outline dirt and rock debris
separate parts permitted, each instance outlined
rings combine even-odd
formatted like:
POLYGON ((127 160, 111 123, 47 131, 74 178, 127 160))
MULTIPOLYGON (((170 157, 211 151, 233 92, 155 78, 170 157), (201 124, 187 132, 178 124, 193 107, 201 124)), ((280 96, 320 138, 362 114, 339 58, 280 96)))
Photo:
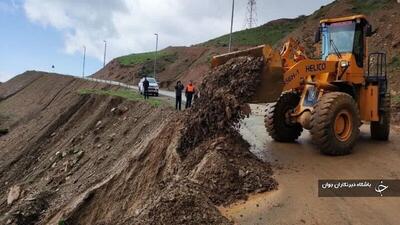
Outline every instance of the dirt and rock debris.
MULTIPOLYGON (((0 224, 7 224, 233 224, 221 214, 216 206, 229 204, 240 199, 246 199, 249 193, 268 191, 277 188, 277 183, 271 178, 272 172, 269 164, 263 162, 250 153, 248 144, 237 131, 238 121, 250 113, 249 108, 245 103, 259 81, 257 75, 262 65, 260 59, 247 57, 235 59, 207 74, 201 88, 202 94, 192 109, 184 113, 178 113, 168 106, 152 106, 142 101, 128 101, 115 97, 76 94, 79 89, 99 85, 67 77, 45 76, 29 80, 24 86, 12 85, 18 88, 0 103, 0 114, 12 116, 7 122, 12 128, 7 135, 0 137, 2 157, 0 161, 0 194, 4 200, 0 204, 0 224), (11 102, 20 101, 30 95, 29 103, 34 107, 27 108, 25 112, 16 115, 12 113, 24 107, 11 102), (18 189, 18 196, 8 205, 7 200, 11 189, 18 189), (45 98, 35 99, 31 96, 43 96, 43 91, 48 93, 45 98), (58 90, 48 92, 47 85, 58 90)), ((111 88, 101 84, 98 88, 111 88)))
POLYGON ((250 109, 247 103, 255 93, 257 87, 260 82, 260 76, 263 63, 262 58, 241 57, 230 61, 212 71, 205 77, 203 82, 199 88, 200 92, 200 97, 196 102, 191 110, 187 112, 184 121, 184 128, 182 131, 182 137, 177 150, 184 156, 188 149, 192 148, 205 139, 220 134, 228 135, 237 133, 237 126, 240 120, 249 115, 250 109))

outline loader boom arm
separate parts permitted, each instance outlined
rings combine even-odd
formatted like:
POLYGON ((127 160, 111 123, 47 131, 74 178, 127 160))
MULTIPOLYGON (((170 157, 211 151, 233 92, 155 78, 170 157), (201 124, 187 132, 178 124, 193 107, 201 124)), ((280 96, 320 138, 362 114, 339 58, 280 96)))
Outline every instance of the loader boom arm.
POLYGON ((250 103, 257 103, 274 102, 280 96, 282 92, 294 89, 301 89, 307 82, 311 82, 314 77, 318 79, 318 85, 329 86, 327 81, 329 73, 336 73, 337 69, 337 61, 326 61, 309 59, 304 53, 304 49, 299 42, 290 38, 283 46, 281 51, 274 50, 270 45, 263 45, 245 50, 214 56, 211 62, 211 67, 214 68, 227 62, 233 58, 244 56, 258 57, 262 57, 264 61, 264 64, 261 76, 261 83, 257 89, 256 93, 250 103))

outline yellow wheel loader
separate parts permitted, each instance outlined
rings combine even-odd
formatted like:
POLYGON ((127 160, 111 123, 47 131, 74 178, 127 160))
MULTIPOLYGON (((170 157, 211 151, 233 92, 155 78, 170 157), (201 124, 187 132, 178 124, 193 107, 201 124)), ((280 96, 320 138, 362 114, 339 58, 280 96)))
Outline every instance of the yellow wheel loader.
POLYGON ((388 140, 390 129, 390 98, 386 68, 386 54, 381 52, 369 53, 367 41, 372 34, 372 29, 365 16, 361 15, 347 17, 321 20, 315 39, 316 44, 321 42, 321 59, 310 59, 305 55, 303 47, 296 41, 290 38, 279 53, 268 45, 264 45, 250 49, 212 57, 212 68, 223 64, 233 57, 248 56, 263 57, 265 63, 263 69, 261 82, 251 103, 264 103, 275 102, 268 105, 265 120, 266 128, 269 134, 275 141, 284 142, 294 142, 301 134, 304 129, 310 130, 311 136, 313 141, 323 154, 334 155, 342 155, 349 154, 357 139, 362 121, 370 123, 371 138, 378 140, 388 140))

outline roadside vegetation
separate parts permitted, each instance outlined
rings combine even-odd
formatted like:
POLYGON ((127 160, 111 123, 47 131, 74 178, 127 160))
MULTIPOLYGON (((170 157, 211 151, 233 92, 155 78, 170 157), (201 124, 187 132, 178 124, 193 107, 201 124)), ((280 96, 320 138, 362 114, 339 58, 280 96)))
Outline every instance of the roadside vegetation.
POLYGON ((90 94, 119 97, 131 101, 143 101, 147 102, 151 105, 157 107, 159 107, 162 103, 160 100, 156 99, 150 97, 148 100, 144 100, 143 96, 141 95, 137 92, 133 90, 127 89, 110 90, 92 89, 81 89, 77 91, 81 95, 92 95, 90 94))

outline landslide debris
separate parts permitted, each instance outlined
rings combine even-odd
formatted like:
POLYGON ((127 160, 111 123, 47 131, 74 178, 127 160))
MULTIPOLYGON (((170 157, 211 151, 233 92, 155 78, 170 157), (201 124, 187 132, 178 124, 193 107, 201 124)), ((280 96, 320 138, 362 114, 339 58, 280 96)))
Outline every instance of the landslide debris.
MULTIPOLYGON (((16 151, 8 151, 5 157, 13 161, 0 180, 8 185, 1 188, 3 194, 15 185, 21 186, 23 193, 20 198, 7 207, 0 206, 0 211, 6 216, 0 216, 0 223, 21 224, 30 219, 36 224, 185 224, 233 224, 220 213, 217 206, 230 204, 240 199, 246 199, 249 193, 269 191, 276 188, 277 184, 272 178, 272 171, 269 164, 258 159, 249 150, 249 145, 238 132, 238 121, 251 113, 246 102, 254 92, 259 80, 258 76, 263 64, 259 58, 244 57, 233 59, 226 64, 208 73, 200 87, 201 95, 192 108, 184 113, 177 113, 165 106, 154 107, 142 102, 127 102, 120 98, 97 96, 76 96, 69 91, 64 95, 59 94, 60 98, 74 99, 70 103, 53 101, 28 124, 37 126, 35 120, 47 119, 43 124, 43 132, 32 147, 25 146, 23 141, 7 144, 16 151), (21 148, 24 154, 13 155, 21 148), (48 122, 50 112, 55 121, 48 122)), ((6 139, 18 138, 17 131, 31 132, 21 125, 14 128, 6 139)))
POLYGON ((225 64, 208 73, 205 77, 203 82, 200 87, 200 97, 195 103, 192 109, 186 113, 184 120, 184 127, 181 140, 178 146, 179 153, 185 156, 189 150, 205 139, 221 134, 226 135, 234 135, 238 134, 237 128, 239 121, 249 115, 250 109, 247 103, 256 92, 256 88, 260 82, 260 78, 263 62, 261 58, 243 57, 232 59, 225 64))
MULTIPOLYGON (((259 76, 263 65, 260 58, 242 57, 232 60, 208 73, 200 87, 201 92, 200 97, 195 103, 193 108, 186 112, 182 119, 173 122, 170 127, 180 127, 180 132, 173 136, 178 136, 176 147, 179 158, 177 165, 166 165, 167 171, 178 170, 172 177, 165 176, 161 183, 160 188, 150 199, 144 210, 134 220, 134 224, 231 224, 228 220, 215 211, 215 205, 226 205, 241 199, 245 199, 249 193, 269 191, 277 187, 276 181, 271 178, 272 171, 269 165, 256 158, 249 150, 249 145, 241 136, 238 131, 239 121, 250 114, 250 108, 246 102, 252 97, 260 80, 259 76)), ((164 139, 161 134, 158 139, 164 139)))
POLYGON ((221 218, 215 217, 215 213, 210 202, 215 205, 224 205, 229 204, 239 199, 245 199, 250 192, 264 192, 277 188, 277 183, 271 178, 272 172, 270 166, 256 158, 249 150, 249 145, 241 136, 238 131, 239 121, 250 114, 250 109, 247 102, 254 93, 260 81, 259 77, 263 64, 261 58, 241 57, 232 60, 207 74, 200 88, 201 92, 200 97, 182 119, 182 126, 181 135, 178 141, 177 150, 181 158, 182 166, 177 173, 180 178, 174 181, 155 199, 153 204, 139 217, 144 222, 159 221, 155 224, 169 223, 184 224, 224 224, 228 222, 221 218), (170 211, 171 208, 178 209, 170 211))

